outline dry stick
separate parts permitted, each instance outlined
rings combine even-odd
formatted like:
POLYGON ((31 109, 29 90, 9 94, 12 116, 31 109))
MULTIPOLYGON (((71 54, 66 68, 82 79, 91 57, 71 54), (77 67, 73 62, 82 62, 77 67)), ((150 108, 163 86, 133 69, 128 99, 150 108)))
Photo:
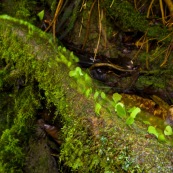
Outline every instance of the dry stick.
POLYGON ((137 6, 136 0, 134 0, 134 4, 136 11, 138 11, 137 6))
MULTIPOLYGON (((101 24, 102 18, 104 16, 101 16, 100 7, 100 5, 99 0, 98 1, 98 14, 99 28, 99 34, 98 38, 97 45, 94 51, 94 62, 97 54, 100 41, 102 28, 102 22, 101 24)), ((103 11, 102 10, 102 12, 103 12, 103 11)))
POLYGON ((154 0, 152 0, 149 6, 147 13, 147 18, 149 18, 150 13, 152 6, 154 2, 154 0))
POLYGON ((169 10, 172 15, 173 11, 173 2, 170 0, 164 0, 169 9, 169 10))
POLYGON ((173 33, 172 31, 171 33, 170 33, 165 37, 157 42, 157 44, 163 41, 169 37, 171 37, 171 36, 173 33))
POLYGON ((111 8, 114 3, 114 0, 112 0, 110 7, 111 8))
POLYGON ((170 18, 167 25, 169 28, 172 27, 173 19, 173 4, 172 0, 164 0, 169 10, 170 14, 170 16, 169 14, 170 18))
POLYGON ((172 42, 171 42, 166 51, 166 53, 164 59, 164 60, 160 66, 161 67, 165 65, 168 60, 168 58, 170 55, 172 47, 173 47, 172 42))
POLYGON ((135 70, 131 70, 125 69, 122 67, 118 65, 107 63, 95 63, 97 64, 93 64, 90 68, 90 70, 91 70, 97 67, 109 67, 119 71, 126 72, 132 72, 135 70))
MULTIPOLYGON (((154 58, 151 58, 150 62, 152 62, 156 60, 159 56, 160 55, 161 55, 165 52, 166 52, 166 49, 165 49, 159 53, 159 55, 156 56, 155 57, 155 52, 150 56, 154 58)), ((158 46, 158 49, 162 48, 162 46, 158 46)), ((156 49, 156 51, 157 51, 157 50, 156 49)))
POLYGON ((53 37, 55 42, 55 31, 57 18, 63 3, 63 0, 60 0, 56 9, 56 11, 53 19, 49 26, 47 27, 45 31, 48 31, 53 24, 53 37))
POLYGON ((165 17, 164 13, 163 4, 162 0, 159 0, 161 13, 162 17, 162 22, 165 26, 166 20, 165 22, 165 17))
MULTIPOLYGON (((79 30, 79 34, 78 37, 82 36, 81 35, 82 30, 83 26, 83 20, 84 22, 83 18, 83 16, 81 20, 81 25, 79 30)), ((83 8, 84 10, 86 8, 86 4, 85 0, 83 0, 81 7, 79 11, 81 12, 83 8)))
POLYGON ((89 14, 88 21, 87 22, 87 26, 86 33, 84 41, 82 48, 82 50, 83 50, 86 44, 86 42, 88 38, 90 25, 91 15, 91 13, 96 2, 96 0, 94 0, 94 1, 90 9, 89 14))

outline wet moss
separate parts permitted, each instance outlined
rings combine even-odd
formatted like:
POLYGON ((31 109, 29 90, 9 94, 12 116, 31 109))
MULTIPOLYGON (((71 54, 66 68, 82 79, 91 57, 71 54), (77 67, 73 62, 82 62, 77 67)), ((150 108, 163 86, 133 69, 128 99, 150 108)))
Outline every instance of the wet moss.
POLYGON ((19 1, 11 0, 4 0, 1 5, 2 5, 1 15, 2 14, 7 14, 21 19, 30 21, 32 24, 36 19, 36 15, 34 11, 32 10, 35 9, 37 2, 33 0, 29 1, 25 0, 24 1, 20 0, 19 1))
POLYGON ((1 22, 0 28, 3 32, 0 37, 2 41, 0 43, 1 44, 0 57, 7 63, 11 64, 9 79, 12 83, 16 83, 16 80, 24 76, 24 83, 19 91, 14 93, 14 107, 11 108, 14 110, 14 122, 9 129, 5 129, 1 137, 0 149, 1 154, 0 158, 1 170, 22 171, 21 168, 25 161, 21 144, 23 137, 27 144, 28 134, 32 128, 32 123, 35 118, 37 109, 40 108, 40 97, 37 90, 42 90, 48 105, 53 104, 56 108, 56 116, 61 116, 63 126, 62 131, 63 144, 61 146, 60 157, 62 162, 70 167, 75 171, 82 172, 136 172, 156 172, 161 169, 167 172, 172 172, 171 159, 173 152, 171 147, 161 144, 156 140, 146 140, 145 135, 147 130, 146 126, 139 122, 130 127, 124 123, 124 119, 118 118, 115 112, 111 99, 100 95, 96 98, 93 96, 96 92, 93 81, 83 71, 76 67, 76 57, 70 52, 52 42, 52 37, 42 32, 26 22, 20 21, 6 16, 0 18, 1 22), (98 102, 101 106, 99 111, 95 112, 95 106, 98 102), (12 158, 14 154, 17 159, 4 159, 6 155, 12 158), (34 88, 34 81, 36 81, 39 89, 34 88))
POLYGON ((140 31, 147 34, 148 37, 153 38, 159 40, 164 40, 165 44, 167 42, 168 44, 171 40, 171 39, 167 37, 169 33, 166 27, 161 26, 159 25, 151 26, 147 20, 145 14, 142 14, 135 10, 134 6, 129 2, 128 1, 114 0, 116 1, 109 0, 111 1, 105 1, 102 3, 102 7, 106 9, 107 13, 108 16, 113 19, 113 20, 117 26, 121 28, 121 30, 126 31, 140 31))

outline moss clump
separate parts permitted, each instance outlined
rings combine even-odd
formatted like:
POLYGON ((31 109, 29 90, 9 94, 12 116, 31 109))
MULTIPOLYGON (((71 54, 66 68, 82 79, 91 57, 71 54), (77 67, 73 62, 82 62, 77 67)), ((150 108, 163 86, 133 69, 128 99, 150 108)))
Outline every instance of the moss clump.
POLYGON ((34 9, 35 9, 37 2, 34 0, 29 1, 25 0, 21 0, 17 1, 13 0, 6 0, 2 2, 2 8, 3 6, 1 13, 2 14, 7 14, 21 19, 30 21, 32 24, 36 19, 36 15, 33 10, 34 9))
POLYGON ((170 42, 171 40, 170 38, 166 38, 169 33, 166 27, 160 26, 161 25, 150 26, 148 21, 146 19, 146 15, 137 12, 131 3, 127 1, 115 0, 113 3, 112 0, 110 1, 105 1, 102 3, 102 7, 105 8, 106 8, 107 14, 111 18, 112 18, 117 25, 119 27, 124 31, 131 31, 129 30, 135 31, 139 31, 145 33, 147 33, 147 36, 151 38, 156 38, 154 39, 160 40, 164 39, 164 42, 170 42))
POLYGON ((45 99, 48 104, 53 104, 56 108, 56 116, 60 116, 63 124, 62 133, 63 143, 61 146, 60 157, 63 163, 69 166, 74 170, 80 172, 149 172, 147 171, 155 172, 160 171, 172 172, 171 161, 173 154, 172 148, 160 143, 153 139, 149 140, 145 138, 146 132, 146 126, 138 122, 129 128, 124 122, 124 120, 117 117, 112 104, 112 100, 105 98, 103 93, 96 99, 95 93, 91 89, 93 82, 81 69, 77 68, 75 64, 76 59, 72 53, 68 52, 65 48, 54 45, 50 36, 45 34, 27 23, 22 21, 16 20, 12 18, 1 16, 1 22, 0 29, 4 33, 0 32, 1 43, 0 57, 7 63, 11 64, 9 80, 11 76, 11 81, 17 81, 14 79, 19 79, 24 75, 24 85, 20 86, 24 88, 14 96, 15 103, 13 109, 15 113, 14 122, 8 130, 5 130, 1 137, 2 143, 1 150, 2 154, 0 163, 6 170, 21 171, 19 165, 21 166, 24 162, 22 153, 23 149, 20 144, 22 139, 26 137, 31 124, 35 117, 36 111, 40 105, 40 98, 34 85, 34 80, 38 85, 38 87, 44 94, 45 99), (18 159, 10 161, 5 161, 5 156, 9 154, 15 154, 18 159), (95 99, 102 107, 95 113, 95 99), (8 147, 12 147, 9 139, 12 139, 14 146, 10 151, 8 147), (18 167, 14 168, 15 163, 18 167))
MULTIPOLYGON (((7 96, 9 102, 6 106, 10 106, 10 109, 6 108, 5 110, 6 111, 1 114, 1 120, 3 120, 5 124, 3 124, 3 133, 1 134, 0 143, 0 172, 22 172, 22 166, 24 165, 25 159, 25 152, 26 148, 23 146, 27 146, 28 140, 33 130, 32 126, 35 118, 34 119, 35 114, 35 110, 39 108, 40 104, 38 99, 34 93, 32 86, 28 86, 24 88, 19 90, 19 92, 14 93, 14 91, 11 95, 9 99, 7 96)), ((6 104, 5 103, 4 100, 2 103, 6 104)))

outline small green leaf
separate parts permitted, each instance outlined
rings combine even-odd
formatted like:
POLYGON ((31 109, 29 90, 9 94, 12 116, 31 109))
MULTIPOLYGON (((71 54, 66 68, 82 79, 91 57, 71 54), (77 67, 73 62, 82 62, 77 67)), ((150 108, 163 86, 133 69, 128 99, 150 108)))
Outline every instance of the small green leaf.
POLYGON ((106 98, 106 94, 103 92, 101 92, 101 98, 104 99, 106 98))
POLYGON ((166 138, 165 138, 164 134, 159 134, 158 139, 160 142, 166 142, 166 138))
POLYGON ((147 125, 151 125, 152 124, 148 121, 143 121, 143 123, 147 125))
POLYGON ((68 61, 67 65, 69 68, 72 64, 71 61, 68 61))
POLYGON ((70 71, 69 74, 70 77, 76 76, 76 71, 70 71))
POLYGON ((127 112, 131 113, 132 112, 138 107, 135 106, 129 109, 128 110, 127 112))
POLYGON ((121 100, 122 96, 120 94, 116 93, 114 93, 112 97, 115 103, 116 103, 121 100))
POLYGON ((154 135, 158 138, 159 134, 155 127, 151 126, 148 127, 148 132, 149 134, 153 134, 154 135))
POLYGON ((128 117, 126 121, 126 124, 129 125, 133 124, 134 122, 134 118, 130 117, 128 117))
POLYGON ((91 80, 90 79, 90 78, 88 74, 86 72, 84 77, 86 82, 91 80))
POLYGON ((42 21, 44 17, 44 10, 40 11, 37 15, 39 17, 40 21, 42 21))
POLYGON ((92 92, 92 88, 90 88, 86 90, 85 94, 87 98, 89 97, 92 92))
POLYGON ((76 67, 75 71, 81 76, 83 75, 82 71, 80 67, 76 67))
POLYGON ((95 108, 95 113, 99 115, 100 114, 100 110, 102 106, 98 103, 96 103, 95 108))
POLYGON ((75 70, 70 71, 69 74, 70 77, 76 77, 76 78, 83 75, 82 71, 80 67, 76 67, 75 70))
POLYGON ((94 95, 94 100, 96 100, 97 96, 98 98, 99 93, 97 90, 94 95))
POLYGON ((126 111, 124 105, 122 103, 118 103, 115 108, 116 111, 119 117, 125 117, 126 115, 126 111))
POLYGON ((172 127, 168 125, 168 127, 167 125, 164 131, 164 134, 167 135, 172 135, 173 134, 172 127))
POLYGON ((141 112, 141 109, 137 107, 131 112, 130 117, 134 119, 139 112, 141 112))

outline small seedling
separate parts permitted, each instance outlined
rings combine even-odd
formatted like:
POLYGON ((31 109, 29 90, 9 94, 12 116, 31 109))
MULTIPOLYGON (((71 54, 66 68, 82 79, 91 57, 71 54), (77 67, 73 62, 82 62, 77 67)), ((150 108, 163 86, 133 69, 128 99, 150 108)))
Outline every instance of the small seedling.
POLYGON ((158 141, 162 142, 166 142, 166 138, 165 138, 164 134, 160 133, 162 134, 159 134, 158 139, 158 141))
POLYGON ((128 125, 130 125, 134 123, 134 119, 135 119, 137 114, 141 112, 141 109, 137 107, 135 107, 131 108, 128 112, 131 112, 129 117, 127 118, 126 123, 128 125))
POLYGON ((172 127, 168 125, 168 126, 165 127, 164 134, 168 136, 173 134, 172 127))
POLYGON ((122 96, 120 94, 116 93, 114 93, 112 97, 114 101, 114 105, 115 104, 119 101, 121 100, 122 96))
POLYGON ((82 71, 80 67, 76 67, 75 70, 70 71, 69 74, 70 77, 76 77, 76 78, 83 75, 82 71))
POLYGON ((102 106, 98 103, 96 103, 95 108, 95 113, 98 115, 100 115, 100 111, 102 106))
POLYGON ((94 95, 94 100, 96 100, 98 98, 99 94, 99 92, 97 90, 94 95))
POLYGON ((40 21, 42 21, 44 17, 44 10, 40 11, 37 15, 39 17, 40 21))
POLYGON ((149 126, 148 128, 148 132, 149 134, 153 134, 154 135, 158 138, 159 134, 155 127, 153 126, 149 126))
POLYGON ((106 94, 103 92, 101 92, 101 97, 102 99, 106 99, 106 94))
POLYGON ((85 92, 86 97, 89 98, 89 96, 90 96, 92 92, 92 88, 88 88, 85 92))
POLYGON ((124 104, 120 103, 118 103, 117 105, 116 103, 115 110, 116 111, 118 116, 121 117, 121 118, 126 116, 126 112, 124 104))

